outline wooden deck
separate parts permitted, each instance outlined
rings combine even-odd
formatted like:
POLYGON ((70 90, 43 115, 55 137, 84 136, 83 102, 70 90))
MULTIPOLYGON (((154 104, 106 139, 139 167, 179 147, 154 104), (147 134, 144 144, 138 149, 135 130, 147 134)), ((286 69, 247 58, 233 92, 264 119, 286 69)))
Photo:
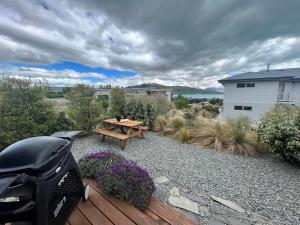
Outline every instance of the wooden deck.
POLYGON ((85 180, 86 183, 89 183, 91 187, 90 192, 89 200, 80 202, 69 219, 67 225, 130 225, 166 225, 170 224, 175 225, 198 225, 195 222, 159 201, 155 198, 152 198, 148 208, 142 212, 125 202, 104 193, 97 188, 95 181, 91 180, 85 180))

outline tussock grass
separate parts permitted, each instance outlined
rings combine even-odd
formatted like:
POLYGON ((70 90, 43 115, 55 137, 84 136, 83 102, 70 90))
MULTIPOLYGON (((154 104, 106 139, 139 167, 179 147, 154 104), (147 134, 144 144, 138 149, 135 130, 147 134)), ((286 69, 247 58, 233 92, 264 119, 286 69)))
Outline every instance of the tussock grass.
POLYGON ((159 133, 164 133, 164 132, 167 127, 167 119, 163 116, 157 116, 154 122, 154 131, 161 132, 159 133))
POLYGON ((183 128, 181 128, 176 134, 176 138, 182 143, 188 143, 188 142, 190 139, 191 138, 189 130, 185 127, 183 128))

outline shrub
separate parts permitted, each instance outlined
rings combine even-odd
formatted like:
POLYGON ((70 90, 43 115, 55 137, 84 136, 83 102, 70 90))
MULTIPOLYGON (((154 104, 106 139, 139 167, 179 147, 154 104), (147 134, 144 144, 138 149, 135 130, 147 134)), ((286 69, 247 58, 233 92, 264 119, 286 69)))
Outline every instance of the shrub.
POLYGON ((114 163, 125 159, 124 157, 120 155, 113 152, 94 152, 86 154, 83 158, 82 157, 79 161, 79 168, 82 176, 85 177, 91 178, 95 178, 95 172, 97 172, 101 170, 105 170, 108 167, 114 163))
POLYGON ((208 104, 204 104, 203 107, 203 109, 215 115, 215 116, 219 114, 219 106, 215 105, 208 104))
POLYGON ((179 96, 175 98, 174 101, 174 102, 176 109, 180 109, 189 108, 189 100, 186 98, 182 96, 179 96))
POLYGON ((74 129, 75 125, 75 123, 73 121, 66 117, 66 116, 65 112, 60 112, 58 115, 58 116, 55 122, 53 130, 58 131, 69 131, 74 129))
POLYGON ((198 105, 196 106, 194 106, 193 109, 196 114, 200 113, 202 109, 202 107, 198 105))
POLYGON ((189 131, 187 128, 181 128, 177 134, 176 133, 177 140, 178 138, 180 142, 183 143, 187 143, 191 138, 189 131))
POLYGON ((183 116, 188 123, 190 125, 191 125, 193 120, 194 120, 195 117, 193 113, 191 112, 185 112, 183 116))
POLYGON ((127 118, 135 120, 139 120, 143 122, 144 124, 148 126, 152 126, 157 114, 157 108, 153 101, 148 97, 146 96, 135 96, 128 98, 128 100, 124 108, 124 116, 127 118))
POLYGON ((165 117, 159 115, 159 116, 156 117, 154 124, 154 131, 161 132, 162 134, 165 130, 167 126, 167 121, 165 117))
POLYGON ((94 96, 95 89, 87 85, 79 84, 74 87, 66 94, 66 98, 69 100, 68 105, 69 115, 75 122, 75 128, 82 130, 86 134, 91 134, 97 123, 98 123, 101 112, 101 108, 99 102, 97 102, 94 96))
POLYGON ((208 123, 202 128, 200 129, 191 129, 190 132, 191 138, 189 142, 190 143, 196 143, 206 147, 211 148, 218 150, 220 150, 225 149, 226 143, 228 137, 228 133, 227 128, 224 124, 222 124, 218 121, 212 121, 208 123))
POLYGON ((166 95, 161 94, 157 94, 155 95, 149 96, 149 97, 156 106, 157 110, 157 114, 160 115, 165 115, 168 111, 174 107, 172 103, 169 102, 166 96, 166 95))
POLYGON ((213 98, 208 101, 209 103, 209 104, 213 105, 217 105, 222 106, 223 104, 223 99, 219 98, 213 98))
POLYGON ((110 116, 114 117, 117 115, 122 115, 124 114, 124 110, 126 103, 126 95, 125 91, 122 88, 116 87, 112 89, 110 93, 109 108, 110 116))
POLYGON ((227 119, 227 123, 232 127, 236 128, 237 129, 250 130, 251 128, 252 123, 253 123, 251 119, 247 116, 241 115, 234 119, 232 118, 227 119))
POLYGON ((49 135, 54 131, 53 128, 55 121, 55 114, 53 105, 45 100, 45 96, 47 89, 47 85, 42 82, 33 82, 28 79, 18 79, 5 77, 0 80, 0 150, 15 142, 28 137, 43 135, 49 135))
POLYGON ((174 116, 176 117, 172 117, 170 120, 170 123, 171 127, 175 129, 175 130, 179 130, 181 128, 185 125, 185 121, 183 117, 181 116, 174 116))
POLYGON ((102 190, 130 203, 139 209, 144 210, 147 206, 150 200, 152 193, 156 190, 152 179, 146 170, 140 167, 135 161, 127 160, 122 156, 113 152, 96 152, 85 155, 79 162, 79 166, 82 176, 87 177, 94 178, 95 176, 98 185, 102 190))
POLYGON ((260 139, 264 142, 268 144, 272 147, 274 153, 278 153, 281 157, 288 161, 300 163, 300 107, 291 105, 283 105, 279 104, 274 107, 262 117, 261 122, 258 129, 258 135, 260 139))

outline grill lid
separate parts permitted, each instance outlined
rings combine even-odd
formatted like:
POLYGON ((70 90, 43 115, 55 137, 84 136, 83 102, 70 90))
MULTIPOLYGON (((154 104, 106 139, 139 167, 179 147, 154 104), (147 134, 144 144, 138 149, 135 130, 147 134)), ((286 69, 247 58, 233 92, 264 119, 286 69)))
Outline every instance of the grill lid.
POLYGON ((45 164, 54 157, 56 156, 60 149, 64 148, 66 145, 70 144, 70 141, 63 139, 55 137, 43 136, 39 136, 41 137, 36 137, 24 139, 9 146, 0 153, 0 172, 17 171, 29 169, 34 170, 38 169, 45 164))

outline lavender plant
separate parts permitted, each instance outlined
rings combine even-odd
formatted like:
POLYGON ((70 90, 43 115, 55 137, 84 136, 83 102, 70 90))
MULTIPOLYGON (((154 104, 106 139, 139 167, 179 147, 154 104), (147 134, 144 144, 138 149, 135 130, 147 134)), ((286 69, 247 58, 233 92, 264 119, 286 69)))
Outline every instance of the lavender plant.
POLYGON ((96 175, 96 179, 97 183, 102 190, 115 196, 131 204, 140 210, 144 210, 147 206, 150 200, 152 193, 156 190, 152 179, 147 171, 139 166, 136 162, 129 160, 122 160, 113 164, 105 170, 99 170, 96 175))

